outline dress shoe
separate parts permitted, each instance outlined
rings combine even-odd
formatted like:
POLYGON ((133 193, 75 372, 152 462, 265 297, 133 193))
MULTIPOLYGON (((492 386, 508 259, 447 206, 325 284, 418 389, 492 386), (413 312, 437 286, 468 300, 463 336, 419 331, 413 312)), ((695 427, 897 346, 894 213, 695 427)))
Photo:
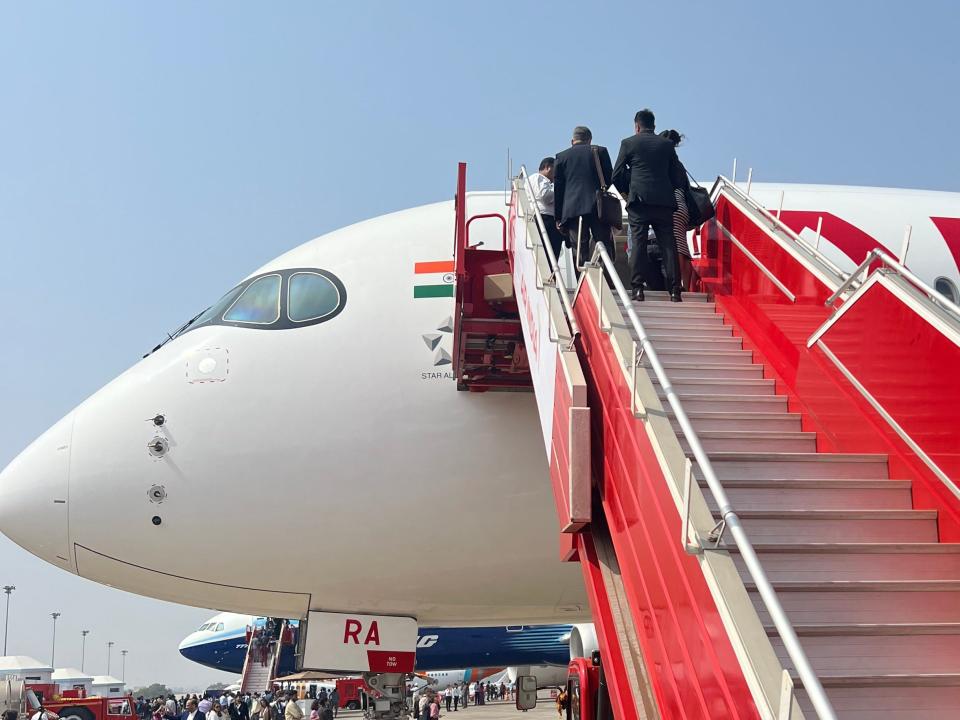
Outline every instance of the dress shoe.
POLYGON ((682 302, 682 299, 680 291, 671 292, 670 297, 671 302, 682 302))
POLYGON ((645 299, 644 292, 643 288, 633 288, 631 295, 632 300, 637 301, 644 301, 645 299))

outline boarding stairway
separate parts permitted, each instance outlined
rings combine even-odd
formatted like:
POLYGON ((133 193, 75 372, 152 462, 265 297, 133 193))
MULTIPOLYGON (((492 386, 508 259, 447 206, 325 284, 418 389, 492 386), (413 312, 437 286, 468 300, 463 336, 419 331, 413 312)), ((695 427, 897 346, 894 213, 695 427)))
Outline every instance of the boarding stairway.
POLYGON ((240 689, 241 694, 263 693, 272 689, 272 684, 277 675, 280 659, 284 645, 289 644, 292 628, 285 619, 281 624, 279 637, 269 644, 264 663, 261 659, 261 652, 259 643, 255 648, 251 641, 253 633, 260 628, 248 628, 247 651, 241 676, 240 689))
MULTIPOLYGON (((960 473, 957 382, 942 369, 960 367, 960 310, 894 260, 875 250, 854 273, 843 272, 734 184, 720 177, 712 191, 717 217, 697 232, 703 253, 697 264, 705 292, 684 294, 684 303, 671 303, 665 292, 647 291, 645 302, 631 302, 608 254, 600 247, 577 282, 542 240, 543 230, 523 169, 514 182, 505 246, 515 286, 527 288, 516 309, 529 346, 529 383, 541 401, 541 423, 550 430, 547 450, 560 524, 561 557, 581 564, 616 720, 643 718, 938 718, 956 715, 960 700, 960 495, 951 478, 960 473)), ((459 234, 458 253, 474 253, 459 234)))
MULTIPOLYGON (((737 512, 811 662, 834 705, 885 717, 922 717, 919 708, 934 714, 960 708, 960 543, 938 543, 937 511, 913 508, 910 479, 891 479, 886 455, 865 453, 817 453, 817 433, 803 431, 801 414, 789 411, 788 395, 777 392, 774 379, 764 378, 764 368, 732 333, 732 327, 706 294, 687 294, 684 304, 674 304, 655 292, 646 302, 633 304, 719 478, 737 512)), ((744 586, 782 665, 800 682, 735 545, 725 539, 720 544, 731 555, 744 586)), ((695 478, 714 514, 718 508, 695 464, 695 478)), ((801 708, 816 717, 802 688, 798 693, 801 708)), ((663 388, 654 375, 653 384, 662 403, 667 405, 663 388)), ((680 437, 686 457, 693 459, 688 441, 680 437)), ((675 415, 666 409, 672 427, 680 434, 675 415)))

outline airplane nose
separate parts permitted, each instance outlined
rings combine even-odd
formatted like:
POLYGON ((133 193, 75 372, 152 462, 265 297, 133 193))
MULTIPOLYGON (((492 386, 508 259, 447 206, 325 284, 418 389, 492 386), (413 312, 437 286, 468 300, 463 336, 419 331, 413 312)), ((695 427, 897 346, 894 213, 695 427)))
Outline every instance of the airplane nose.
POLYGON ((60 567, 71 569, 68 524, 68 487, 72 434, 76 413, 70 413, 30 445, 0 473, 0 531, 16 543, 36 555, 60 567))
POLYGON ((182 640, 178 648, 181 655, 187 659, 191 660, 195 660, 199 653, 199 649, 195 644, 196 640, 193 634, 182 640))

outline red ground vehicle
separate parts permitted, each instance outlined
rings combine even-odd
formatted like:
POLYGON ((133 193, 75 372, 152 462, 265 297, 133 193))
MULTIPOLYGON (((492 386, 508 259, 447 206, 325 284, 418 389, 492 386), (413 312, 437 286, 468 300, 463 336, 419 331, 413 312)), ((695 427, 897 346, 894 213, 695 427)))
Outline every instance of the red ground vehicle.
POLYGON ((364 682, 361 678, 338 678, 335 683, 339 698, 339 707, 354 710, 360 709, 365 706, 365 700, 368 690, 364 682))
POLYGON ((595 653, 595 658, 576 658, 571 660, 568 667, 566 720, 612 720, 612 716, 609 696, 599 659, 599 653, 595 653))
POLYGON ((57 684, 31 684, 25 686, 36 694, 44 709, 55 713, 63 720, 137 720, 132 696, 112 697, 86 696, 82 690, 61 690, 57 684))

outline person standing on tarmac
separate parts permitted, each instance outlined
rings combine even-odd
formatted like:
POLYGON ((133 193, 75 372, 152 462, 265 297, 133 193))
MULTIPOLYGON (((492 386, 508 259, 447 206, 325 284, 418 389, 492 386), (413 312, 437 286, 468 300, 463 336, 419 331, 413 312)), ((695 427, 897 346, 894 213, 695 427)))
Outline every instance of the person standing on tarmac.
POLYGON ((287 701, 284 707, 284 720, 303 720, 304 714, 297 701, 296 694, 292 691, 287 691, 287 701))
POLYGON ((426 691, 419 699, 418 716, 418 720, 429 720, 430 691, 426 691))
POLYGON ((229 707, 228 712, 231 720, 249 720, 249 710, 241 695, 238 693, 229 707))

